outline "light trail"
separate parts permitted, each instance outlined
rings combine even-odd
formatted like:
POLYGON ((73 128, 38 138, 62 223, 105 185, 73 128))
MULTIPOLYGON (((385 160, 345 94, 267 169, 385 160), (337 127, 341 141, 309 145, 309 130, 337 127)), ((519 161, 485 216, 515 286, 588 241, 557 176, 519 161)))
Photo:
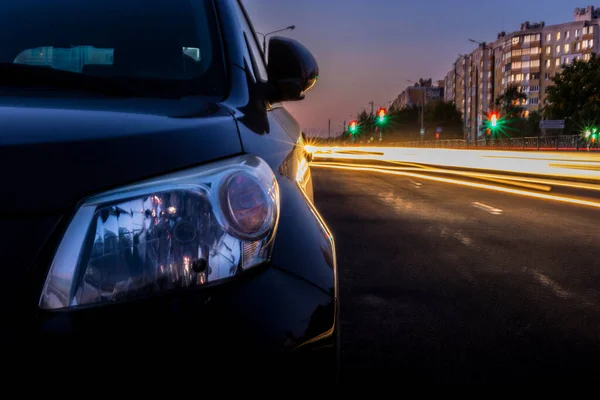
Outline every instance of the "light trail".
POLYGON ((397 162, 420 164, 439 167, 451 167, 468 169, 530 174, 592 180, 600 180, 600 154, 577 153, 544 152, 538 153, 528 152, 485 150, 433 149, 390 147, 313 147, 314 159, 355 160, 397 162))
POLYGON ((548 200, 571 204, 592 207, 600 210, 600 203, 594 201, 578 199, 564 196, 552 195, 543 193, 539 193, 518 189, 506 188, 487 184, 463 181, 459 180, 442 177, 430 176, 413 172, 384 169, 373 167, 360 167, 348 165, 344 166, 340 165, 333 165, 326 163, 314 163, 312 167, 346 170, 353 171, 376 172, 386 174, 395 175, 446 183, 475 188, 482 189, 540 199, 548 200))
POLYGON ((600 185, 596 184, 573 182, 552 179, 521 176, 495 174, 466 171, 450 170, 431 167, 422 168, 416 167, 375 166, 371 164, 353 164, 334 162, 320 163, 316 162, 310 165, 316 165, 320 164, 329 165, 352 166, 385 169, 395 171, 413 171, 427 173, 433 173, 455 175, 487 180, 492 181, 504 181, 505 184, 534 188, 532 185, 543 185, 535 190, 545 190, 549 186, 556 186, 595 191, 600 191, 600 185), (524 182, 526 186, 519 183, 524 182), (508 181, 514 181, 514 184, 508 181))

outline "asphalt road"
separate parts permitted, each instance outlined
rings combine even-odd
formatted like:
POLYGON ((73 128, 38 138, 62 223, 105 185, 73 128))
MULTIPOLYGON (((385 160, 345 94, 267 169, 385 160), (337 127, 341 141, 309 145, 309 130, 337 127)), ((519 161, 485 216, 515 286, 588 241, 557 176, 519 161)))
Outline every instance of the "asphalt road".
POLYGON ((414 383, 524 383, 575 380, 594 382, 600 370, 600 210, 582 206, 566 204, 473 188, 372 172, 347 171, 313 168, 316 204, 335 236, 340 274, 342 337, 342 383, 375 380, 414 383))

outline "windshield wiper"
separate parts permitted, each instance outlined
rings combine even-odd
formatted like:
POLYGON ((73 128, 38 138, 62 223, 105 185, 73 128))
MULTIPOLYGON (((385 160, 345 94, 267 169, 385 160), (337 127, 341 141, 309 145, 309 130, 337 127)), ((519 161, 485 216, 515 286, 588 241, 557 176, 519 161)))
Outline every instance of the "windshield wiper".
POLYGON ((89 75, 56 69, 46 66, 35 66, 23 64, 5 63, 0 63, 0 87, 46 89, 63 89, 77 91, 85 91, 106 96, 127 97, 163 97, 165 96, 152 94, 133 85, 123 78, 114 78, 89 75))

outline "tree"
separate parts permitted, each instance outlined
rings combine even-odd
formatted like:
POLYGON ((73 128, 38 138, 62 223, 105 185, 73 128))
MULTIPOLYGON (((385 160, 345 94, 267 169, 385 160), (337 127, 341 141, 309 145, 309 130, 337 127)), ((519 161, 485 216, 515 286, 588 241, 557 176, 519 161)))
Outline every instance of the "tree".
POLYGON ((515 85, 510 85, 505 91, 505 92, 496 98, 495 103, 496 106, 502 113, 510 118, 521 118, 523 114, 524 110, 522 105, 527 99, 527 95, 521 91, 519 86, 515 85))
POLYGON ((357 121, 359 125, 360 129, 360 133, 366 135, 371 131, 372 120, 372 116, 368 114, 364 109, 357 117, 357 121))
POLYGON ((523 93, 518 85, 511 85, 499 96, 495 99, 495 107, 499 114, 499 127, 492 131, 492 135, 498 138, 503 137, 521 137, 525 136, 526 122, 523 117, 525 110, 523 106, 527 99, 527 95, 523 93))
POLYGON ((529 114, 529 116, 527 120, 527 134, 530 135, 538 135, 540 131, 539 127, 542 116, 540 112, 534 111, 529 114))
POLYGON ((448 102, 441 100, 434 100, 427 103, 425 109, 425 119, 429 121, 448 122, 456 122, 461 123, 462 119, 462 114, 458 110, 454 102, 448 102))
POLYGON ((546 89, 547 96, 544 111, 544 116, 549 119, 565 119, 567 131, 574 131, 589 125, 598 124, 600 115, 600 57, 593 53, 589 61, 577 60, 571 64, 563 66, 563 70, 552 78, 553 85, 546 89))

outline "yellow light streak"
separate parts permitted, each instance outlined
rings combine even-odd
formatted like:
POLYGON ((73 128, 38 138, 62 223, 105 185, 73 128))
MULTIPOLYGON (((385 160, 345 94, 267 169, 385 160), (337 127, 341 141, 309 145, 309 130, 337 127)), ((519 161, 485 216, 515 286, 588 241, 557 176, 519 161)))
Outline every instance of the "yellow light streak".
MULTIPOLYGON (((523 176, 504 175, 465 171, 451 170, 428 167, 423 168, 415 167, 376 166, 368 164, 356 164, 329 162, 324 165, 356 166, 372 168, 374 167, 382 169, 408 171, 415 171, 419 172, 455 175, 470 177, 489 180, 516 181, 551 186, 557 186, 596 191, 600 191, 600 185, 596 184, 592 184, 549 179, 545 178, 538 178, 523 176)), ((324 163, 317 163, 310 164, 316 166, 324 163)), ((395 163, 404 164, 400 162, 393 162, 395 163)))
POLYGON ((358 171, 376 172, 393 175, 404 176, 464 186, 524 196, 532 198, 550 200, 565 203, 592 207, 600 210, 600 203, 592 201, 541 193, 531 192, 523 190, 507 188, 486 184, 463 181, 441 177, 437 177, 421 174, 403 171, 397 171, 386 169, 367 167, 332 165, 324 163, 321 164, 317 163, 312 167, 335 169, 358 171))
POLYGON ((600 154, 562 152, 528 152, 489 150, 437 149, 389 147, 316 147, 314 154, 315 159, 328 158, 338 160, 368 160, 401 162, 417 164, 425 164, 438 167, 453 167, 466 169, 518 173, 585 179, 600 180, 600 154))

